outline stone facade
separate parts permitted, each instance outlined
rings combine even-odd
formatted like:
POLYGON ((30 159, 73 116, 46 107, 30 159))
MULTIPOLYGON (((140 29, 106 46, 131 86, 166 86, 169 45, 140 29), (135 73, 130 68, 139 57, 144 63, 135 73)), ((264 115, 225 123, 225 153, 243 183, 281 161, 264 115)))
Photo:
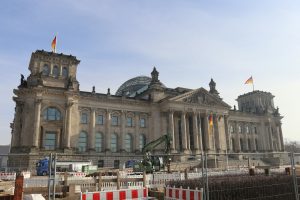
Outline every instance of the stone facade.
MULTIPOLYGON (((89 92, 80 91, 76 75, 77 67, 80 61, 73 56, 42 51, 38 50, 32 54, 29 66, 30 74, 25 81, 23 74, 19 88, 14 90, 13 100, 16 102, 15 115, 12 128, 11 154, 26 154, 28 159, 27 164, 32 165, 35 160, 33 156, 47 155, 51 152, 72 155, 106 156, 103 166, 109 166, 113 164, 113 156, 119 156, 120 160, 124 156, 133 157, 141 154, 141 149, 145 144, 167 133, 172 137, 171 153, 184 157, 199 154, 203 152, 213 153, 240 152, 268 152, 284 150, 281 126, 282 117, 274 107, 272 94, 260 91, 255 91, 239 96, 237 100, 240 109, 233 109, 221 99, 216 88, 216 84, 212 79, 209 85, 210 89, 199 88, 194 90, 180 87, 174 88, 168 88, 160 82, 158 71, 154 68, 150 77, 141 76, 128 80, 121 86, 115 95, 110 94, 110 89, 106 94, 96 93, 95 87, 89 92)), ((164 147, 160 146, 154 152, 162 152, 164 147)), ((9 165, 14 166, 15 161, 11 157, 9 165)))

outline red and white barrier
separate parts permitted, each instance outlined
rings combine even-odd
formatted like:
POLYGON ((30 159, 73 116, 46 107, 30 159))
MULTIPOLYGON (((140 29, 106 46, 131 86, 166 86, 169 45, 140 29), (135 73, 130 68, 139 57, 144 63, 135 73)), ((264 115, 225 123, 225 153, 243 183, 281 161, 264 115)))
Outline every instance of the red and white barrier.
POLYGON ((203 198, 203 191, 202 187, 200 190, 194 190, 178 188, 166 187, 165 194, 165 200, 202 200, 203 198))
POLYGON ((91 192, 81 193, 81 200, 119 200, 134 199, 138 199, 148 197, 148 189, 146 188, 142 188, 138 189, 126 189, 109 191, 91 192))
POLYGON ((85 177, 86 175, 86 173, 82 172, 70 172, 69 174, 72 176, 81 177, 85 177))
POLYGON ((3 180, 15 180, 16 178, 16 173, 0 173, 0 179, 3 180))

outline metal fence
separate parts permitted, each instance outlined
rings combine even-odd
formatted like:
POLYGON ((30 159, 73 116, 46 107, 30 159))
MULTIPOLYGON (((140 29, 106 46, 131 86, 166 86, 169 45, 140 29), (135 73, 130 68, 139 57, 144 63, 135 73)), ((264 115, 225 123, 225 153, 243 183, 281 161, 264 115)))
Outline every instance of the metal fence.
MULTIPOLYGON (((147 175, 146 185, 149 187, 163 187, 170 184, 177 184, 184 187, 186 185, 192 188, 203 188, 204 199, 208 200, 221 199, 236 199, 229 196, 233 194, 240 199, 245 199, 249 200, 256 199, 294 199, 299 200, 298 191, 298 186, 300 183, 300 154, 284 152, 270 152, 266 153, 247 153, 239 154, 235 153, 227 154, 208 154, 208 153, 189 155, 163 155, 156 155, 165 158, 171 158, 169 169, 173 172, 171 176, 167 171, 167 167, 164 168, 164 172, 157 172, 156 175, 147 175)), ((94 166, 96 164, 104 179, 106 174, 109 178, 116 177, 116 171, 122 171, 133 172, 125 168, 125 162, 129 160, 142 160, 142 155, 135 156, 127 155, 99 155, 85 154, 77 155, 57 154, 56 160, 61 161, 69 161, 90 160, 94 166)), ((32 179, 25 179, 25 186, 44 187, 49 185, 49 178, 36 176, 36 163, 48 155, 9 154, 11 155, 0 155, 2 157, 8 158, 7 166, 3 165, 1 167, 3 172, 17 172, 30 170, 32 179)), ((86 188, 97 187, 98 181, 88 181, 84 182, 82 178, 76 182, 76 178, 69 177, 68 182, 72 184, 72 178, 74 183, 79 184, 79 183, 86 184, 86 188)), ((134 187, 143 187, 144 183, 140 181, 136 183, 128 182, 121 183, 121 187, 131 186, 134 187)), ((103 182, 103 189, 107 183, 107 187, 115 188, 118 186, 114 183, 103 182)), ((64 179, 56 177, 55 184, 64 184, 64 179)))

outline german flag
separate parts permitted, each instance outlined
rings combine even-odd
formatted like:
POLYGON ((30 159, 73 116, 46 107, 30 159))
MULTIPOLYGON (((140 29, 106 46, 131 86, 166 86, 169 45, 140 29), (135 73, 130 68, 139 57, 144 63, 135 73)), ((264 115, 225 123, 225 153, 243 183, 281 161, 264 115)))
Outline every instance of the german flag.
POLYGON ((213 115, 211 113, 209 116, 209 124, 212 128, 213 124, 213 115))
POLYGON ((56 39, 57 41, 56 37, 57 36, 55 36, 51 44, 52 52, 56 53, 56 39))
POLYGON ((252 76, 246 80, 245 84, 253 84, 253 80, 252 76))

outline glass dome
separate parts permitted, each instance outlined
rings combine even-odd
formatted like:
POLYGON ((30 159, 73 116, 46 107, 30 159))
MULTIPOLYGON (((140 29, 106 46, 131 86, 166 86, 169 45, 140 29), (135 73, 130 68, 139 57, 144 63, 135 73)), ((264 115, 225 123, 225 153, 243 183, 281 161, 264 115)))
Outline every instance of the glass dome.
POLYGON ((115 95, 122 96, 123 94, 126 96, 135 96, 136 92, 140 93, 146 90, 151 81, 151 78, 146 76, 139 76, 128 80, 121 85, 118 89, 115 95))

